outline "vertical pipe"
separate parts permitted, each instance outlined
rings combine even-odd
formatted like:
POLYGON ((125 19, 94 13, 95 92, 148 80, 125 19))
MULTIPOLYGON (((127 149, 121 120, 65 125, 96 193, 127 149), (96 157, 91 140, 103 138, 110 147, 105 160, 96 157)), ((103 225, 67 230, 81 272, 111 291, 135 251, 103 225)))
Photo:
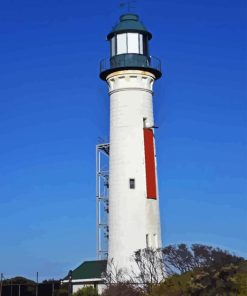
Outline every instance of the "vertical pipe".
POLYGON ((73 290, 72 285, 72 270, 70 270, 68 276, 69 274, 69 278, 68 291, 68 295, 71 296, 73 291, 72 288, 73 290))
POLYGON ((2 295, 2 291, 3 279, 3 273, 1 273, 1 277, 0 286, 0 296, 2 295))
POLYGON ((101 151, 99 148, 98 158, 99 158, 98 162, 99 168, 99 176, 98 180, 99 192, 98 209, 98 231, 99 241, 98 243, 99 255, 98 259, 101 259, 101 224, 101 205, 101 151))
POLYGON ((54 281, 53 279, 52 286, 52 296, 54 296, 54 281))
POLYGON ((98 220, 97 214, 98 208, 98 147, 96 144, 96 156, 95 154, 96 158, 96 255, 98 259, 98 226, 97 228, 98 220))
POLYGON ((99 152, 98 145, 96 145, 96 255, 99 260, 99 231, 98 227, 99 223, 99 218, 98 214, 99 208, 98 202, 99 204, 99 159, 98 154, 99 152))
POLYGON ((20 290, 21 285, 19 283, 19 291, 18 295, 20 296, 21 294, 21 288, 20 290))

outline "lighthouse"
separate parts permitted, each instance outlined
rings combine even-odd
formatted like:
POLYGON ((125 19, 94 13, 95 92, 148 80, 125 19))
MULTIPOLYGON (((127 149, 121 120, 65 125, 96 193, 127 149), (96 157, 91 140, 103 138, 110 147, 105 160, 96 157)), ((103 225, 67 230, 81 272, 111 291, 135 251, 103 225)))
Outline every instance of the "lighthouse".
POLYGON ((162 76, 160 60, 150 56, 149 45, 152 35, 145 27, 136 14, 128 13, 121 16, 118 23, 107 36, 110 46, 110 54, 109 58, 102 60, 100 66, 100 78, 107 82, 110 100, 110 138, 109 161, 109 221, 108 262, 113 260, 115 267, 128 271, 131 269, 131 259, 137 250, 147 248, 161 248, 161 235, 158 184, 157 171, 157 162, 155 144, 155 124, 153 110, 153 86, 155 81, 162 76))

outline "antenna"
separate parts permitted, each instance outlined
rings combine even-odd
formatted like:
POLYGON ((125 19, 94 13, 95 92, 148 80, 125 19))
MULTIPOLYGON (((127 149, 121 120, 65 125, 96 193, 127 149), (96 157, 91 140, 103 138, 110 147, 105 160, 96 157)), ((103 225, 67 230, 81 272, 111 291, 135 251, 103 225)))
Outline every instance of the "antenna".
POLYGON ((119 5, 120 8, 124 8, 127 7, 127 11, 129 12, 133 9, 136 8, 135 3, 138 1, 134 0, 129 1, 121 2, 119 5))

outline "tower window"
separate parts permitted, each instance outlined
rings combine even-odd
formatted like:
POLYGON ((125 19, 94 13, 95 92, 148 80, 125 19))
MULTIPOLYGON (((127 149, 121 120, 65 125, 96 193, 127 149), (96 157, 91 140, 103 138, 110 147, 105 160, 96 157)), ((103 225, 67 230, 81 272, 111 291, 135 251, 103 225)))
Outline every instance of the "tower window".
POLYGON ((146 248, 149 248, 149 236, 150 235, 146 234, 146 248))
POLYGON ((153 234, 154 246, 156 248, 158 248, 158 243, 157 234, 153 234))
POLYGON ((129 179, 129 185, 130 189, 135 189, 135 179, 129 179))

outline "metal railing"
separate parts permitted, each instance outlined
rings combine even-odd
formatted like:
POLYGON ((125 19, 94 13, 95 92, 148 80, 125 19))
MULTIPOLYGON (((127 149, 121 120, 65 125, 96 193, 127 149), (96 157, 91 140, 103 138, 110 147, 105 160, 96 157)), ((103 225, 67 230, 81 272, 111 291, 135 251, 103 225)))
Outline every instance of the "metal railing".
POLYGON ((128 67, 148 68, 157 70, 157 71, 161 72, 161 62, 158 58, 151 56, 146 56, 138 54, 120 54, 122 55, 117 55, 113 57, 109 58, 105 58, 100 61, 100 73, 104 72, 105 71, 117 68, 128 67))

